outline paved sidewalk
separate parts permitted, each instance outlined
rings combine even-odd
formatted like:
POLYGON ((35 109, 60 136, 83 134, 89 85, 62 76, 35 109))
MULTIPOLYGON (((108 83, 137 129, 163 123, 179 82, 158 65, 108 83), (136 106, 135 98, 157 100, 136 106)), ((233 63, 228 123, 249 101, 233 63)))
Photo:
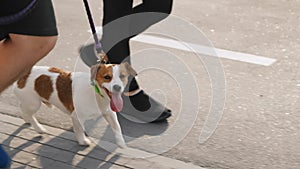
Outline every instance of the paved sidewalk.
MULTIPOLYGON (((76 141, 72 132, 51 127, 45 126, 50 133, 41 135, 35 132, 32 128, 27 125, 25 125, 22 119, 6 115, 0 114, 0 142, 12 158, 12 164, 11 168, 34 168, 57 169, 79 168, 96 169, 96 168, 107 169, 137 168, 140 169, 148 168, 159 169, 201 169, 201 167, 188 163, 158 155, 152 157, 140 159, 123 157, 119 152, 114 153, 110 153, 94 145, 87 147, 79 146, 76 141)), ((143 151, 137 150, 137 151, 141 152, 143 151)))

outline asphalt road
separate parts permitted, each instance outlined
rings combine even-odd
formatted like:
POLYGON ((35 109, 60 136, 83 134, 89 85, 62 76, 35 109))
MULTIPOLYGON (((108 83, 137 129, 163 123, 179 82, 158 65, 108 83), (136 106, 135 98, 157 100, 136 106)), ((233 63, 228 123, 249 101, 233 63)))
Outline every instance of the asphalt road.
MULTIPOLYGON (((192 53, 163 47, 163 50, 169 50, 179 58, 183 59, 185 63, 194 74, 198 86, 200 102, 197 117, 192 121, 184 121, 184 126, 176 128, 173 126, 179 118, 184 118, 185 114, 189 115, 193 112, 181 112, 180 101, 180 90, 172 77, 154 70, 140 72, 139 81, 146 90, 160 98, 167 99, 167 105, 174 110, 174 116, 170 119, 168 124, 141 124, 127 123, 125 119, 121 123, 125 133, 129 136, 140 138, 144 141, 154 137, 158 138, 165 132, 172 128, 180 132, 183 127, 192 124, 191 130, 185 133, 185 137, 162 155, 209 168, 291 168, 300 168, 300 117, 299 113, 300 107, 299 101, 300 83, 299 65, 300 43, 300 0, 267 0, 263 1, 255 0, 250 1, 242 0, 187 0, 174 2, 173 15, 195 26, 202 31, 215 47, 228 50, 258 55, 276 59, 276 62, 269 66, 265 66, 220 58, 226 81, 225 92, 226 99, 222 118, 214 134, 203 144, 198 143, 200 132, 209 113, 210 108, 214 106, 211 102, 212 94, 210 77, 203 63, 192 53), (152 89, 159 89, 164 91, 165 96, 161 98, 158 91, 152 89)), ((74 70, 78 57, 78 48, 88 40, 90 35, 87 31, 89 27, 81 1, 63 0, 65 1, 54 0, 60 37, 55 49, 44 59, 37 64, 60 67, 71 71, 74 70)), ((71 125, 71 120, 57 109, 49 109, 43 106, 37 117, 42 122, 57 127, 69 129, 71 125)), ((18 103, 10 88, 0 96, 0 112, 19 116, 18 103)), ((91 4, 97 25, 101 25, 102 10, 102 2, 93 0, 91 4)), ((132 53, 146 52, 145 49, 160 47, 136 42, 132 42, 132 53)), ((155 151, 155 145, 132 143, 132 146, 150 151, 155 151)), ((168 31, 174 31, 188 27, 184 25, 179 25, 168 31)), ((168 139, 160 141, 156 144, 168 146, 168 139)), ((161 62, 165 65, 171 64, 162 58, 161 62)), ((136 60, 136 68, 142 70, 136 60)), ((187 115, 186 120, 191 118, 187 115)))

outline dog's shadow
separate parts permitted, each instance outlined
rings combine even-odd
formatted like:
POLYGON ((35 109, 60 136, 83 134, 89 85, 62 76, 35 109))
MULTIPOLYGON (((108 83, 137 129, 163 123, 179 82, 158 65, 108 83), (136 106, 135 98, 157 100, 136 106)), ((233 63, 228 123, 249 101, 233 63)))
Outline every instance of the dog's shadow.
MULTIPOLYGON (((142 149, 148 152, 156 153, 155 151, 151 152, 159 144, 154 139, 160 139, 162 134, 168 129, 169 125, 168 121, 164 121, 156 123, 148 123, 133 121, 132 119, 128 119, 122 115, 118 114, 118 120, 122 130, 122 133, 126 143, 132 148, 142 149)), ((113 131, 104 118, 98 115, 98 118, 94 118, 83 121, 83 125, 86 130, 87 135, 95 139, 97 144, 105 149, 109 151, 113 151, 118 146, 109 144, 106 142, 115 143, 115 136, 113 131)))
MULTIPOLYGON (((90 163, 90 159, 83 159, 79 162, 77 166, 81 167, 87 164, 89 165, 89 168, 110 169, 114 162, 116 162, 119 158, 123 157, 129 157, 123 154, 114 152, 118 147, 115 143, 115 139, 112 128, 106 123, 106 127, 101 126, 100 130, 102 130, 102 135, 99 135, 99 138, 95 139, 94 140, 97 145, 94 149, 87 154, 87 156, 105 161, 110 161, 108 162, 101 162, 101 161, 94 163, 90 163)), ((167 130, 168 126, 168 122, 164 121, 159 123, 137 123, 127 119, 122 116, 118 116, 118 120, 121 126, 123 135, 127 144, 146 135, 148 136, 159 137, 163 132, 167 130)), ((94 126, 96 130, 97 121, 103 124, 105 120, 95 120, 87 121, 85 122, 89 125, 84 128, 89 127, 91 130, 94 126)), ((135 148, 134 146, 130 148, 135 148)))

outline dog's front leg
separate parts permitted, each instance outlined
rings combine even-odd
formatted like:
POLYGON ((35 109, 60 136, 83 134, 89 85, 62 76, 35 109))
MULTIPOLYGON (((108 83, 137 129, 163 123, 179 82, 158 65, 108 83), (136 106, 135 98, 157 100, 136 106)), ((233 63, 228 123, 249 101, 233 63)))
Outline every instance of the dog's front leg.
POLYGON ((86 136, 84 130, 79 121, 77 117, 77 116, 76 112, 73 112, 71 116, 72 116, 73 128, 76 138, 78 141, 80 145, 90 145, 91 143, 91 142, 86 136))
POLYGON ((117 112, 110 111, 106 111, 108 112, 104 113, 104 117, 109 124, 112 128, 115 135, 117 145, 122 148, 126 148, 127 147, 123 137, 122 134, 121 128, 119 123, 118 120, 116 113, 117 112))

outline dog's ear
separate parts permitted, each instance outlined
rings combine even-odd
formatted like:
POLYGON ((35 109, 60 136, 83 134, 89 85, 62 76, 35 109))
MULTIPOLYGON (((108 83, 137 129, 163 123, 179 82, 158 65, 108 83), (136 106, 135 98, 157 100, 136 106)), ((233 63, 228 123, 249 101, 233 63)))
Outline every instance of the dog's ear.
POLYGON ((94 82, 96 78, 97 73, 99 70, 101 66, 100 64, 95 64, 97 65, 93 65, 91 68, 90 72, 91 82, 94 82))
POLYGON ((133 76, 137 76, 137 73, 128 62, 122 62, 124 63, 120 63, 124 65, 128 73, 133 76))

